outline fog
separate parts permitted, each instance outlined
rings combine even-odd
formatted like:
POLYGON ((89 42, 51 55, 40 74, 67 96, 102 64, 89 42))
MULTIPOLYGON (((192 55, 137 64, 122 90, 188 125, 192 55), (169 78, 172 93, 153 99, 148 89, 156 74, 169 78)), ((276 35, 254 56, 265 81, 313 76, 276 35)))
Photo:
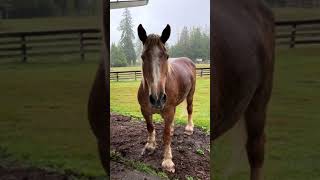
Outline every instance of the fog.
MULTIPOLYGON (((132 16, 134 27, 135 35, 137 39, 136 29, 139 24, 143 25, 147 32, 147 34, 152 33, 161 34, 162 30, 165 28, 166 24, 170 24, 172 31, 171 37, 168 42, 168 44, 172 44, 176 42, 179 34, 184 26, 191 27, 196 26, 200 26, 209 32, 210 22, 210 0, 149 0, 149 4, 145 6, 129 8, 132 16)), ((111 13, 110 24, 111 39, 110 43, 114 42, 118 42, 121 36, 121 32, 118 30, 119 24, 121 20, 124 9, 112 9, 110 13, 111 13)))

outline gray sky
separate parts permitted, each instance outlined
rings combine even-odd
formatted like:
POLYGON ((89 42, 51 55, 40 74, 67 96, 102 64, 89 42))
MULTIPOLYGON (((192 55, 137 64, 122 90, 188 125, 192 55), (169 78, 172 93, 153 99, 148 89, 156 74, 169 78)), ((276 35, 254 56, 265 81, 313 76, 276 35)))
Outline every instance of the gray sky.
MULTIPOLYGON (((138 38, 136 31, 138 25, 142 24, 148 34, 152 33, 161 34, 162 30, 165 28, 166 24, 170 24, 171 28, 171 36, 168 42, 171 45, 177 41, 178 34, 184 26, 191 27, 196 26, 200 26, 204 28, 209 31, 210 23, 210 0, 149 0, 149 4, 145 6, 129 8, 133 19, 133 21, 136 39, 138 38)), ((123 9, 112 9, 110 13, 111 13, 110 23, 110 42, 118 42, 122 33, 118 31, 119 24, 122 18, 123 9)))

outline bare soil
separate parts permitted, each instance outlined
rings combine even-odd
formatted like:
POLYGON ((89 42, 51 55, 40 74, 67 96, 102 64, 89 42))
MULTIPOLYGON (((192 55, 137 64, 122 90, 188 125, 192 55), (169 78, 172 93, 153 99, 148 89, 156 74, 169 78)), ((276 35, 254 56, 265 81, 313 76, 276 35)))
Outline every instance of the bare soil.
POLYGON ((71 175, 68 175, 60 174, 56 172, 50 172, 42 169, 34 168, 18 167, 10 168, 4 167, 0 167, 0 180, 69 180, 69 177, 71 177, 71 175))
MULTIPOLYGON (((146 123, 124 116, 112 114, 111 119, 111 150, 115 150, 117 152, 125 159, 135 162, 141 162, 147 164, 156 172, 162 172, 161 165, 163 154, 162 136, 163 128, 163 123, 155 123, 156 133, 157 133, 156 138, 158 146, 154 153, 151 154, 141 155, 142 150, 146 142, 147 136, 146 123)), ((175 164, 176 173, 166 173, 170 179, 176 179, 183 180, 188 178, 186 177, 193 177, 193 179, 209 180, 210 170, 210 156, 209 151, 210 145, 210 137, 199 129, 197 128, 194 129, 194 134, 190 136, 184 134, 184 127, 177 125, 175 128, 174 135, 172 139, 172 147, 173 161, 175 164)), ((74 172, 61 173, 38 168, 21 166, 21 165, 14 164, 9 167, 0 165, 0 180, 60 180, 83 179, 93 180, 94 179, 102 179, 97 177, 86 177, 72 173, 74 172)), ((120 162, 111 161, 111 180, 157 180, 161 179, 160 177, 136 170, 134 168, 120 162)))
MULTIPOLYGON (((112 114, 110 126, 111 126, 111 149, 119 153, 124 158, 129 160, 142 162, 151 166, 155 171, 162 172, 161 164, 163 156, 163 147, 162 143, 163 127, 164 127, 163 123, 155 123, 157 148, 153 154, 140 155, 147 139, 147 135, 146 124, 142 121, 135 120, 132 118, 120 115, 112 114)), ((171 145, 173 157, 173 161, 175 164, 175 173, 166 173, 170 179, 178 179, 182 180, 187 179, 188 176, 194 179, 209 180, 210 178, 210 136, 197 128, 194 129, 194 134, 190 136, 184 134, 184 126, 176 125, 171 145)), ((121 168, 112 168, 111 173, 111 178, 122 172, 121 168)), ((145 180, 149 178, 141 178, 145 180)), ((114 164, 110 165, 114 167, 114 164)))

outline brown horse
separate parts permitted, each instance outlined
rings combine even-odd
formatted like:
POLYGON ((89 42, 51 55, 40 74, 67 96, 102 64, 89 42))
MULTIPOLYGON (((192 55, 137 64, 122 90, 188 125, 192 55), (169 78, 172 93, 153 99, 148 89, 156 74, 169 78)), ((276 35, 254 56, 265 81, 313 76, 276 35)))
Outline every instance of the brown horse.
POLYGON ((110 139, 109 135, 110 133, 109 123, 110 115, 110 94, 109 71, 110 71, 109 66, 110 65, 109 46, 110 35, 108 31, 110 20, 109 16, 110 14, 110 5, 109 0, 102 0, 102 34, 103 38, 102 45, 102 55, 90 93, 89 97, 88 108, 88 117, 91 128, 96 138, 100 161, 107 175, 110 176, 109 170, 110 168, 109 160, 110 148, 109 149, 110 139))
POLYGON ((173 124, 176 108, 178 105, 186 99, 187 103, 188 119, 188 123, 185 129, 185 133, 189 135, 193 134, 192 107, 193 109, 193 96, 195 91, 196 75, 196 69, 194 64, 189 58, 178 58, 170 59, 168 55, 165 46, 166 41, 169 39, 171 30, 168 24, 160 36, 153 34, 148 35, 140 23, 138 30, 138 35, 143 44, 143 52, 141 57, 143 61, 142 66, 143 78, 140 85, 137 97, 141 108, 141 112, 146 121, 148 133, 148 137, 147 142, 142 152, 143 155, 147 149, 149 151, 154 151, 156 147, 155 131, 152 121, 152 115, 156 113, 160 114, 164 120, 165 124, 163 137, 164 147, 164 158, 161 167, 170 172, 175 172, 174 164, 172 160, 171 143, 171 136, 173 133, 173 124))
POLYGON ((264 159, 265 127, 267 107, 271 94, 273 78, 274 54, 274 19, 272 13, 262 1, 254 0, 214 0, 212 4, 211 13, 212 37, 211 41, 213 53, 213 59, 211 84, 212 90, 211 100, 213 112, 211 114, 213 121, 211 135, 212 141, 214 141, 223 134, 230 129, 243 117, 247 134, 246 148, 251 170, 251 180, 258 180, 263 178, 262 171, 263 163, 264 159))

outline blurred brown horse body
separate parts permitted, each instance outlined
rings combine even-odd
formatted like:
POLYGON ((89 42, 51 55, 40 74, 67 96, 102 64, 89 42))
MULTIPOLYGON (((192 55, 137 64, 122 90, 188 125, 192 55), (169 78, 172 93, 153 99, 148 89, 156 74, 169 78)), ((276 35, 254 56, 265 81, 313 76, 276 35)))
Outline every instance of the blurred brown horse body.
POLYGON ((272 13, 262 1, 252 0, 214 0, 212 5, 211 16, 212 33, 213 63, 212 67, 213 77, 211 80, 213 91, 211 98, 213 113, 211 113, 213 119, 212 140, 214 141, 223 134, 230 129, 243 117, 247 135, 246 148, 251 170, 251 180, 258 180, 263 178, 262 174, 262 170, 264 158, 264 152, 265 134, 264 130, 266 119, 267 104, 268 104, 271 94, 273 78, 274 58, 274 19, 272 13))
POLYGON ((110 35, 108 31, 110 20, 109 16, 110 4, 108 0, 102 0, 102 30, 101 30, 103 38, 102 47, 102 56, 95 77, 95 79, 91 88, 88 105, 88 117, 91 128, 96 138, 98 147, 99 157, 102 165, 107 175, 110 176, 110 164, 108 160, 110 159, 110 140, 109 136, 110 132, 109 126, 110 108, 110 102, 107 100, 110 99, 110 88, 109 77, 108 79, 110 69, 108 68, 110 63, 109 54, 109 45, 110 35))
POLYGON ((154 151, 156 147, 155 131, 152 121, 152 116, 154 113, 158 113, 163 117, 165 125, 163 137, 164 147, 164 158, 161 166, 167 171, 174 172, 174 164, 172 160, 171 143, 171 136, 173 132, 173 124, 176 107, 177 106, 186 99, 187 103, 188 119, 188 123, 185 129, 185 133, 189 135, 193 134, 192 110, 196 79, 196 70, 195 66, 191 60, 187 58, 181 58, 169 59, 164 45, 170 35, 170 27, 168 24, 162 33, 161 37, 157 35, 152 34, 148 36, 141 24, 138 29, 138 34, 140 39, 144 45, 142 56, 143 61, 142 66, 143 78, 140 85, 138 93, 138 99, 141 109, 141 111, 147 123, 148 137, 147 142, 143 150, 142 154, 144 154, 146 150, 150 151, 154 151))

